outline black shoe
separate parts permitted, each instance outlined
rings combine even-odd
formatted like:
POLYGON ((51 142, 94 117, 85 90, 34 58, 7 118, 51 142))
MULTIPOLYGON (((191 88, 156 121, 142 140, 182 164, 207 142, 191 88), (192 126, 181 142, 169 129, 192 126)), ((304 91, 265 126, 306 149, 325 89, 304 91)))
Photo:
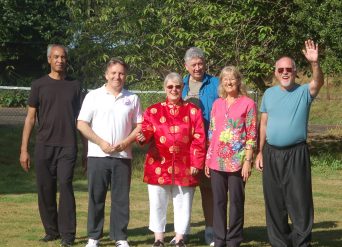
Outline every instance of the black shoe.
POLYGON ((152 246, 153 247, 164 247, 164 243, 160 240, 158 240, 155 242, 154 243, 152 246))
POLYGON ((51 235, 47 234, 41 239, 40 240, 40 241, 45 242, 55 241, 56 240, 60 238, 60 236, 58 235, 51 235))
POLYGON ((60 245, 62 247, 69 247, 73 245, 74 243, 74 241, 72 240, 68 240, 62 239, 60 245))
POLYGON ((186 246, 183 239, 182 239, 178 241, 175 246, 178 247, 186 247, 186 246))

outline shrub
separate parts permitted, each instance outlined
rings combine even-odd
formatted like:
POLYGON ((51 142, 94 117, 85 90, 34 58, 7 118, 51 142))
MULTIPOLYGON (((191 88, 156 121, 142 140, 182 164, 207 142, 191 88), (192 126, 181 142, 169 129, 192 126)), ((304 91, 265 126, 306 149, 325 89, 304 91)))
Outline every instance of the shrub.
POLYGON ((3 107, 24 107, 27 105, 28 91, 14 90, 6 90, 0 92, 0 106, 3 107))

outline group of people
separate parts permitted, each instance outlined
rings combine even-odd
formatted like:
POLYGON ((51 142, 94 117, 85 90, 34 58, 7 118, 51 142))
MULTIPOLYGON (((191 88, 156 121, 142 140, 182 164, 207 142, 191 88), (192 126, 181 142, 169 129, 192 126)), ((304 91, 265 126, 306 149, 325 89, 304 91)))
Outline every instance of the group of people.
POLYGON ((123 88, 129 68, 123 60, 113 58, 107 64, 105 71, 106 83, 101 87, 91 91, 84 97, 80 82, 66 77, 67 49, 59 44, 49 45, 47 55, 51 70, 49 74, 33 82, 28 102, 28 111, 23 131, 20 158, 21 167, 27 172, 30 168, 29 141, 36 119, 40 122, 37 130, 34 157, 37 182, 39 211, 46 235, 41 240, 47 242, 61 238, 61 246, 70 246, 75 242, 76 224, 76 209, 72 182, 77 153, 76 136, 77 129, 81 132, 88 179, 88 242, 86 247, 97 247, 103 234, 105 202, 108 186, 111 190, 110 237, 117 247, 129 247, 127 232, 129 213, 132 149, 130 144, 148 145, 144 168, 143 180, 147 185, 149 200, 149 228, 154 234, 153 247, 165 247, 164 237, 169 197, 172 198, 173 206, 175 235, 170 244, 179 247, 185 246, 190 232, 191 211, 196 185, 200 187, 205 224, 204 237, 206 245, 235 247, 240 246, 243 240, 245 185, 250 176, 254 158, 257 171, 262 171, 268 236, 271 245, 276 247, 291 246, 310 246, 313 217, 313 207, 309 151, 306 143, 308 118, 311 103, 324 83, 318 57, 318 45, 307 39, 303 52, 312 68, 313 78, 311 82, 303 85, 295 83, 296 73, 295 62, 289 57, 281 57, 275 63, 275 77, 280 84, 265 90, 260 109, 261 115, 258 129, 256 102, 248 97, 241 73, 236 66, 227 66, 222 69, 218 78, 207 74, 204 53, 196 46, 187 50, 184 59, 185 68, 189 74, 183 78, 177 73, 172 72, 165 77, 164 84, 166 99, 150 106, 143 112, 138 96, 123 88), (58 207, 56 202, 57 180, 60 193, 58 207), (292 223, 290 228, 288 217, 292 223))

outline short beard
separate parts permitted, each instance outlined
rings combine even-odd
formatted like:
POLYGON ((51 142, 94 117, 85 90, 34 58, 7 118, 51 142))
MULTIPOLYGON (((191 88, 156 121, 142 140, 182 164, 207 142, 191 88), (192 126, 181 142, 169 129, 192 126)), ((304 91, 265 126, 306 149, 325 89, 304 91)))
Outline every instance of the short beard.
POLYGON ((292 83, 291 81, 286 82, 286 83, 282 81, 280 81, 280 83, 284 88, 285 86, 285 88, 290 86, 292 83))

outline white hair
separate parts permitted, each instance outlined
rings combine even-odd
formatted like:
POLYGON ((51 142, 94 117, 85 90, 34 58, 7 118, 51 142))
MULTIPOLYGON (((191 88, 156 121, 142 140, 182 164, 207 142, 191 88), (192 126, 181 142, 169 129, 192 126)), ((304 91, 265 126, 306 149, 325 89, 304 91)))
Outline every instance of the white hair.
POLYGON ((196 47, 193 47, 189 48, 186 52, 184 57, 184 61, 187 62, 194 58, 201 58, 202 60, 206 59, 204 57, 204 53, 200 48, 196 47))
POLYGON ((52 48, 57 47, 59 47, 63 49, 66 55, 68 55, 68 50, 65 46, 58 44, 49 44, 47 47, 47 56, 48 58, 51 54, 51 52, 52 48))
POLYGON ((172 81, 179 82, 179 84, 183 85, 183 80, 181 76, 179 76, 181 75, 175 72, 172 72, 170 73, 165 77, 164 82, 164 87, 165 87, 168 81, 172 81))
POLYGON ((275 66, 276 69, 277 67, 277 65, 279 61, 285 58, 289 59, 290 61, 291 59, 292 66, 294 71, 296 71, 296 66, 295 62, 292 58, 287 56, 284 56, 280 58, 276 61, 275 66))

